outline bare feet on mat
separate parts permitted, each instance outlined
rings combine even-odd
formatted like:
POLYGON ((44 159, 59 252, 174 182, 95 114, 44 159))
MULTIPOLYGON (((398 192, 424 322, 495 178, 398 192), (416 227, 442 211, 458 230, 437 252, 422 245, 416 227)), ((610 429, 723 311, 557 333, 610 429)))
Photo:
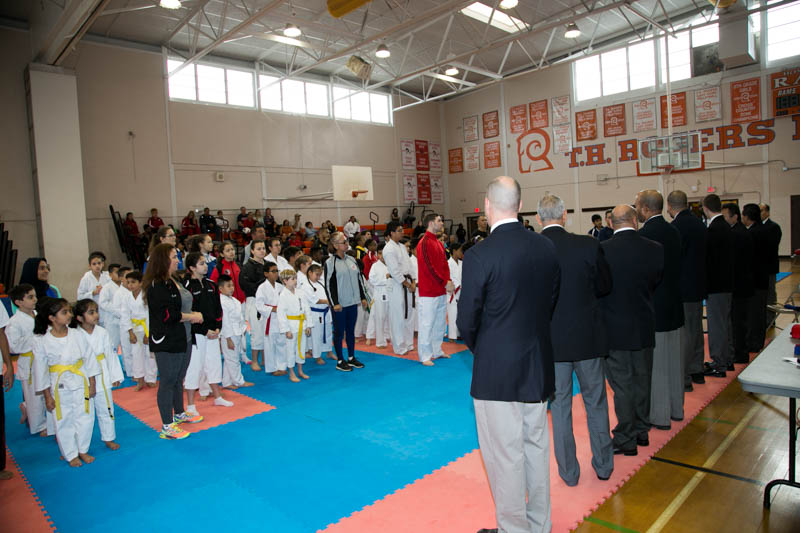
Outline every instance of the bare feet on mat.
POLYGON ((143 383, 139 382, 137 382, 135 389, 137 392, 143 389, 143 383))
POLYGON ((120 445, 117 443, 113 441, 107 441, 109 442, 105 442, 106 447, 112 450, 116 450, 120 448, 120 445))
POLYGON ((291 382, 298 383, 300 382, 300 379, 296 376, 291 374, 289 378, 291 382))
POLYGON ((299 373, 298 371, 298 376, 304 379, 309 379, 309 376, 303 372, 301 370, 299 373))
POLYGON ((372 341, 368 338, 365 343, 366 346, 370 346, 372 341))
POLYGON ((88 464, 92 463, 95 459, 94 457, 86 453, 79 453, 78 458, 82 461, 87 464, 88 464))
POLYGON ((262 370, 260 366, 254 361, 253 361, 250 366, 252 370, 257 372, 262 370))
POLYGON ((21 413, 20 424, 24 424, 26 422, 27 418, 27 414, 26 407, 24 402, 23 402, 19 405, 21 413))
POLYGON ((336 355, 332 352, 329 352, 328 356, 328 360, 329 359, 337 361, 338 359, 336 355))
POLYGON ((238 386, 234 385, 230 385, 223 388, 230 390, 235 390, 239 388, 238 386))
POLYGON ((199 396, 200 401, 208 401, 210 397, 210 395, 202 396, 203 395, 199 396))
POLYGON ((147 381, 146 386, 150 388, 154 388, 157 387, 157 383, 152 383, 148 382, 147 381))
POLYGON ((422 365, 427 366, 434 366, 434 362, 429 360, 427 361, 422 362, 422 365))
POLYGON ((254 383, 252 382, 245 382, 240 386, 243 387, 250 387, 254 386, 254 383))
POLYGON ((45 430, 43 430, 39 433, 40 437, 46 437, 48 436, 46 428, 45 430))
POLYGON ((69 462, 69 466, 74 467, 80 467, 84 465, 78 457, 76 457, 70 461, 69 462))
POLYGON ((325 365, 326 363, 324 359, 320 357, 315 360, 317 365, 325 365))
POLYGON ((448 354, 443 354, 437 357, 441 358, 445 358, 448 359, 452 357, 448 354))

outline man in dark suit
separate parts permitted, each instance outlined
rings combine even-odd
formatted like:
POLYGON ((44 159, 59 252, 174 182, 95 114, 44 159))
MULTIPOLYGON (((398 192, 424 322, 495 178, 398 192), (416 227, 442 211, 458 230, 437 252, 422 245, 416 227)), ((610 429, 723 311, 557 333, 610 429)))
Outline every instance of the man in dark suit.
POLYGON ((727 370, 733 370, 733 358, 729 351, 729 335, 732 294, 734 286, 734 243, 731 228, 722 215, 722 205, 719 196, 715 194, 709 194, 703 200, 703 210, 709 222, 707 244, 707 281, 706 285, 708 294, 706 306, 707 315, 709 351, 712 362, 705 365, 704 375, 714 377, 725 377, 727 370))
POLYGON ((732 230, 735 254, 734 269, 734 285, 732 294, 731 315, 731 328, 729 332, 729 349, 734 363, 746 364, 750 362, 747 340, 748 313, 751 301, 754 294, 754 283, 753 260, 755 251, 753 237, 740 220, 741 214, 738 204, 733 203, 725 203, 722 208, 722 214, 732 230))
POLYGON ((612 273, 613 285, 611 293, 600 300, 605 319, 608 339, 609 355, 605 363, 607 376, 614 393, 614 406, 618 422, 613 431, 613 448, 615 454, 637 455, 637 446, 648 446, 650 394, 653 349, 655 345, 655 322, 654 293, 662 278, 664 259, 663 246, 643 237, 637 231, 636 211, 624 203, 612 210, 611 221, 615 236, 601 245, 612 273))
POLYGON ((610 225, 610 220, 612 211, 613 210, 609 209, 605 211, 604 219, 606 224, 600 231, 599 240, 602 242, 609 239, 613 236, 614 231, 610 225))
MULTIPOLYGON (((763 203, 760 206, 760 212, 766 244, 766 250, 769 268, 768 275, 767 304, 777 304, 776 283, 776 274, 779 273, 779 247, 782 236, 781 226, 770 219, 770 205, 763 203)), ((775 317, 775 313, 770 310, 766 310, 766 326, 773 324, 775 317)))
POLYGON ((457 326, 465 342, 474 355, 471 394, 473 398, 480 446, 495 504, 498 527, 503 531, 548 532, 551 528, 549 465, 549 435, 546 403, 554 391, 554 370, 550 323, 559 292, 560 271, 554 245, 549 239, 525 229, 516 219, 521 203, 520 185, 512 178, 501 176, 489 183, 484 203, 491 229, 489 237, 466 253, 463 261, 461 297, 458 304, 457 326))
POLYGON ((592 465, 600 480, 607 480, 613 470, 613 449, 611 444, 603 360, 608 353, 606 331, 598 298, 609 293, 612 285, 611 275, 598 240, 587 236, 571 234, 564 229, 567 214, 563 201, 555 195, 546 195, 539 202, 536 217, 543 228, 541 234, 551 240, 555 246, 561 272, 560 292, 551 325, 555 370, 555 396, 551 403, 554 449, 560 476, 568 486, 575 486, 579 481, 580 467, 577 459, 572 423, 573 371, 577 376, 586 412, 592 453, 592 465))
POLYGON ((680 288, 685 320, 681 340, 682 361, 684 366, 684 391, 692 391, 692 382, 700 384, 705 382, 703 374, 704 347, 703 324, 703 300, 705 296, 706 270, 706 247, 707 229, 704 223, 692 213, 688 206, 688 199, 686 193, 677 189, 667 196, 667 211, 673 219, 672 225, 677 228, 681 236, 681 271, 680 288))
POLYGON ((681 348, 681 329, 684 323, 683 309, 680 286, 681 268, 681 237, 677 229, 666 221, 662 215, 663 205, 663 196, 657 190, 644 190, 637 195, 635 205, 638 221, 643 224, 639 231, 640 235, 661 244, 664 251, 664 266, 662 280, 656 289, 654 297, 655 313, 655 345, 653 353, 651 388, 650 422, 653 427, 664 430, 671 429, 671 420, 682 421, 684 414, 684 387, 681 348))
MULTIPOLYGON (((774 276, 769 273, 772 266, 772 260, 769 254, 769 238, 766 234, 761 219, 760 207, 756 204, 751 203, 743 206, 741 212, 741 221, 753 239, 754 252, 750 262, 753 274, 753 295, 750 300, 748 311, 747 342, 748 352, 760 352, 763 348, 765 340, 767 323, 766 318, 767 293, 769 288, 769 277, 774 276)), ((736 261, 742 261, 747 259, 740 255, 736 261)))

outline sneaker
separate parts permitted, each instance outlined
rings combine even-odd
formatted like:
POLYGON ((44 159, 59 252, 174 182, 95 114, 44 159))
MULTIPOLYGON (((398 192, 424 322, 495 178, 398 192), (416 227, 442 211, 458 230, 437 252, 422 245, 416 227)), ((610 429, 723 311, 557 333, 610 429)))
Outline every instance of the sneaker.
POLYGON ((364 368, 364 364, 359 361, 354 357, 350 357, 347 362, 350 366, 358 369, 362 369, 364 368))
POLYGON ((161 428, 162 429, 159 435, 160 439, 169 439, 178 440, 183 439, 189 436, 189 432, 183 430, 179 427, 177 423, 173 423, 161 428))
POLYGON ((235 404, 233 403, 220 396, 214 400, 214 405, 218 406, 231 407, 235 404))
POLYGON ((344 372, 348 372, 352 371, 352 368, 350 364, 344 360, 339 360, 336 365, 336 369, 344 372))
POLYGON ((177 415, 174 415, 173 419, 175 424, 188 423, 192 424, 197 423, 203 421, 204 417, 195 412, 186 412, 186 411, 177 415))

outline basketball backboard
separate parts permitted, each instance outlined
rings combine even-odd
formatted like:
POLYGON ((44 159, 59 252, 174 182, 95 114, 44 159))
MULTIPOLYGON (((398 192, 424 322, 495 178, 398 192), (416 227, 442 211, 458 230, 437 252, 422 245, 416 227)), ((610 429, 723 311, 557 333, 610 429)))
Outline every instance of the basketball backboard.
POLYGON ((704 159, 700 149, 700 132, 683 132, 676 133, 671 136, 653 137, 639 140, 639 156, 637 166, 637 173, 641 176, 700 170, 704 169, 704 159))
POLYGON ((335 166, 331 166, 332 170, 333 196, 335 201, 372 201, 374 197, 373 194, 372 171, 371 167, 349 166, 335 166))

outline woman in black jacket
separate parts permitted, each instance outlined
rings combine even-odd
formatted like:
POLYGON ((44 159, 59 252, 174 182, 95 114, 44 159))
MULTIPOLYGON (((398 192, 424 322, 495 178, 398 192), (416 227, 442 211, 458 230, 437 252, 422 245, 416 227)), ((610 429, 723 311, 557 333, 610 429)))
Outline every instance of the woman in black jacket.
POLYGON ((183 381, 189 362, 188 324, 202 322, 202 313, 191 312, 191 295, 180 287, 172 278, 178 267, 177 252, 172 244, 163 243, 156 246, 151 253, 149 266, 142 282, 144 297, 148 307, 150 326, 150 348, 154 353, 160 377, 157 395, 157 402, 162 421, 162 430, 159 437, 166 439, 181 439, 187 437, 189 433, 179 428, 179 423, 195 423, 201 421, 203 417, 192 417, 184 411, 183 398, 183 381), (181 305, 185 300, 189 305, 181 305))

